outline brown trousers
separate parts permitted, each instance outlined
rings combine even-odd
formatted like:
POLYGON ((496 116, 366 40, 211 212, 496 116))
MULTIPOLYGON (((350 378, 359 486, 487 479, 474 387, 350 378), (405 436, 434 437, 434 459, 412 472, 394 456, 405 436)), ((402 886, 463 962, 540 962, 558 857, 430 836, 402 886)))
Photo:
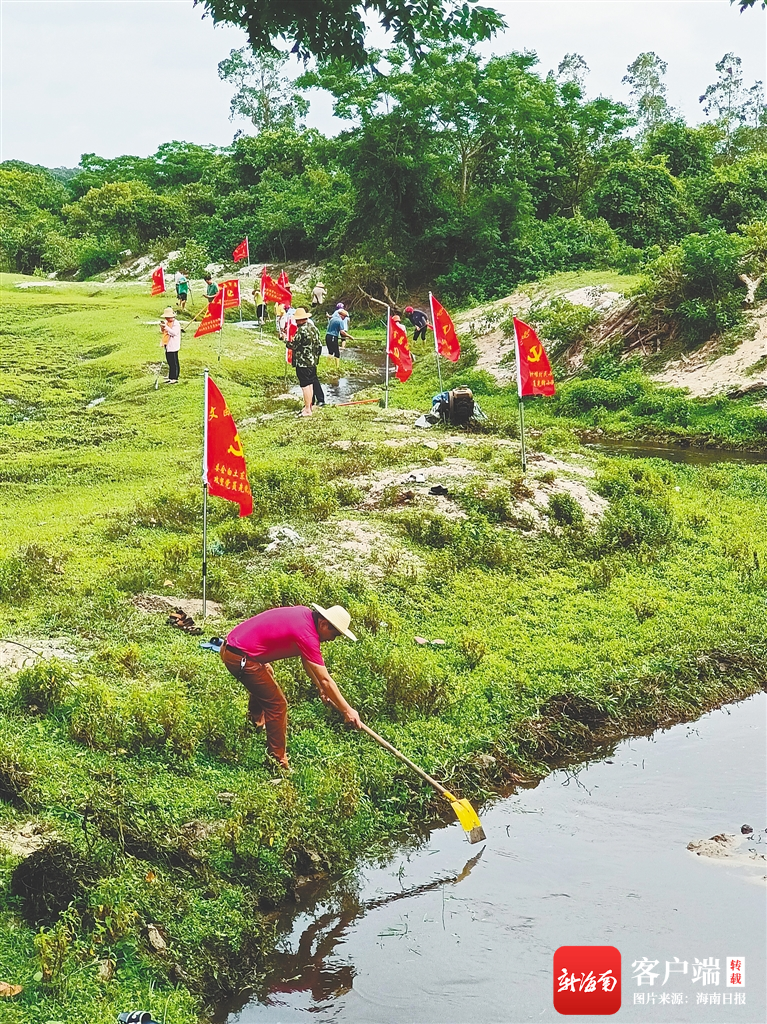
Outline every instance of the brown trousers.
POLYGON ((246 658, 229 650, 225 643, 221 650, 221 658, 228 671, 245 687, 249 694, 248 714, 253 724, 259 724, 262 716, 265 725, 268 751, 280 763, 287 766, 286 749, 287 725, 287 701, 276 680, 271 664, 260 662, 250 657, 246 658))

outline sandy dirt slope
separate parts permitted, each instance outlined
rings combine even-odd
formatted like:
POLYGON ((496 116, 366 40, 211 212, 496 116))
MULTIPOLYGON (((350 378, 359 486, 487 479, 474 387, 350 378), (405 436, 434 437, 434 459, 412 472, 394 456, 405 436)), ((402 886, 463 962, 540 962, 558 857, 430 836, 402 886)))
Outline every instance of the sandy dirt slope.
POLYGON ((747 374, 747 370, 767 355, 767 302, 750 314, 756 327, 753 337, 744 341, 734 352, 712 359, 717 341, 708 342, 695 352, 670 363, 654 379, 660 383, 688 389, 693 396, 700 397, 730 392, 763 382, 767 387, 767 370, 757 374, 747 374))
POLYGON ((533 303, 558 294, 575 304, 589 306, 601 310, 608 310, 617 303, 625 301, 622 295, 603 286, 596 285, 548 295, 534 286, 527 286, 509 296, 460 313, 454 319, 459 335, 470 335, 478 350, 477 369, 485 370, 501 383, 510 383, 516 378, 513 358, 508 362, 501 362, 514 351, 513 339, 505 333, 501 325, 513 315, 523 319, 528 314, 533 303))

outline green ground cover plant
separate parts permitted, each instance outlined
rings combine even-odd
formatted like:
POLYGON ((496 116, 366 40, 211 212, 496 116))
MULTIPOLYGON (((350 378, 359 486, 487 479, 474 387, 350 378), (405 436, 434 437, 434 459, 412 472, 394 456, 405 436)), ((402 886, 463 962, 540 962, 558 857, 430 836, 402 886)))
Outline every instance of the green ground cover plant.
POLYGON ((651 387, 636 369, 607 371, 562 386, 559 399, 530 406, 531 449, 557 452, 560 466, 522 481, 515 442, 516 393, 474 369, 471 344, 445 381, 470 383, 490 418, 480 430, 415 432, 412 422, 439 386, 428 345, 420 349, 412 381, 393 388, 391 407, 327 408, 307 422, 296 419, 280 345, 226 323, 219 364, 217 339, 183 337, 179 386, 155 388, 161 352, 155 318, 164 304, 141 287, 58 284, 52 290, 15 289, 18 278, 4 277, 0 442, 0 640, 56 647, 56 656, 0 671, 0 952, 4 978, 25 988, 2 1012, 11 1024, 77 1019, 106 1024, 125 1006, 147 1006, 159 1021, 193 1024, 216 998, 258 983, 275 936, 274 908, 296 897, 306 876, 334 875, 439 821, 440 807, 415 777, 326 709, 298 666, 284 661, 275 668, 290 701, 292 776, 276 777, 265 759, 263 739, 246 728, 244 694, 214 656, 165 623, 148 599, 199 596, 202 371, 209 365, 240 426, 254 495, 254 515, 244 522, 226 502, 210 501, 210 596, 222 609, 205 631, 223 633, 241 618, 281 603, 346 604, 360 642, 327 646, 328 667, 366 720, 449 786, 478 802, 514 777, 533 780, 600 743, 688 718, 764 686, 767 467, 732 465, 700 467, 584 454, 575 435, 596 425, 620 435, 661 425, 673 401, 693 411, 679 436, 756 440, 756 408, 748 403, 699 403, 651 387), (459 463, 463 475, 441 507, 406 497, 413 468, 451 473, 459 463), (585 485, 605 504, 598 521, 556 487, 578 463, 595 471, 585 485), (28 822, 44 840, 40 850, 24 858, 9 846, 28 822), (268 553, 268 527, 294 528, 303 540, 268 553), (538 521, 524 509, 536 485, 549 489, 538 521), (349 524, 374 540, 349 552, 341 541, 349 524), (420 648, 415 635, 445 638, 445 648, 420 648))

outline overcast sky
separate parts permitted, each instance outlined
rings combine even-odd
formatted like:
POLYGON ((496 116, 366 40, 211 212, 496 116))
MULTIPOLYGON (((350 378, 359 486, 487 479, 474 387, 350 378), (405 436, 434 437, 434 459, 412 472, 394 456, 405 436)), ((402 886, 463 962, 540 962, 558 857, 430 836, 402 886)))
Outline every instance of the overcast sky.
MULTIPOLYGON (((245 42, 244 32, 228 27, 215 28, 189 0, 0 0, 0 159, 18 159, 50 166, 76 166, 82 153, 91 151, 110 158, 122 154, 148 155, 162 142, 174 139, 228 146, 235 130, 248 124, 228 121, 231 89, 217 78, 217 63, 245 42)), ((716 77, 714 63, 730 50, 741 56, 746 84, 767 79, 767 16, 762 9, 741 14, 725 0, 488 0, 504 13, 510 29, 482 48, 486 53, 526 49, 538 52, 542 73, 556 67, 566 52, 580 52, 592 70, 586 81, 587 92, 627 99, 626 87, 620 83, 628 64, 642 51, 653 50, 668 63, 669 101, 695 123, 703 118, 697 98, 716 77)), ((341 124, 332 118, 329 98, 314 93, 309 122, 327 132, 337 131, 341 124)))

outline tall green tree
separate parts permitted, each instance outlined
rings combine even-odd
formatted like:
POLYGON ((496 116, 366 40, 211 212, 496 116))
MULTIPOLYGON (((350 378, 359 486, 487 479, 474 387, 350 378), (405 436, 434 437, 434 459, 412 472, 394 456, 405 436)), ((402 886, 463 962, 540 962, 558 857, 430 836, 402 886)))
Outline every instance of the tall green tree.
POLYGON ((621 81, 629 86, 637 118, 643 130, 647 131, 671 117, 672 112, 667 100, 667 90, 664 80, 668 64, 653 52, 643 52, 627 67, 627 73, 621 81))
POLYGON ((230 56, 218 64, 219 77, 236 88, 230 103, 230 119, 240 116, 248 119, 258 131, 268 131, 283 126, 299 125, 308 112, 309 103, 295 87, 293 81, 283 72, 289 56, 277 51, 254 52, 248 46, 230 51, 230 56))
POLYGON ((706 115, 714 114, 723 134, 723 154, 726 160, 733 161, 739 143, 745 142, 746 149, 759 148, 758 141, 756 146, 749 146, 749 131, 758 129, 763 126, 765 118, 763 84, 757 81, 749 90, 744 87, 741 58, 731 52, 726 54, 715 65, 718 75, 717 81, 711 84, 699 98, 706 115), (749 129, 744 133, 743 128, 749 129))

